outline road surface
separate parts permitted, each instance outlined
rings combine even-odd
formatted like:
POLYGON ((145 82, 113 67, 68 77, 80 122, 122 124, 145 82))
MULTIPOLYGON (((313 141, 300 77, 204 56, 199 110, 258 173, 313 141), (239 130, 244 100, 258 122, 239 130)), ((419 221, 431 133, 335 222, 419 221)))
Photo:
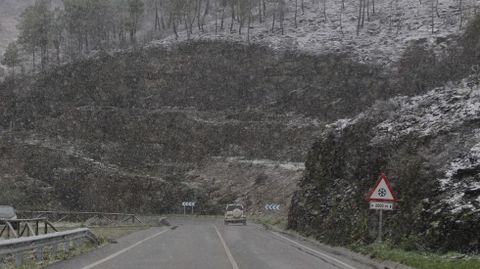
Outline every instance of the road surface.
POLYGON ((115 244, 111 244, 96 250, 53 265, 47 268, 54 269, 179 269, 308 269, 312 268, 331 269, 359 269, 372 268, 349 260, 345 257, 336 255, 326 252, 307 242, 293 239, 285 235, 269 231, 257 224, 224 226, 222 218, 184 218, 178 217, 170 220, 172 227, 153 228, 131 234, 121 239, 115 244))

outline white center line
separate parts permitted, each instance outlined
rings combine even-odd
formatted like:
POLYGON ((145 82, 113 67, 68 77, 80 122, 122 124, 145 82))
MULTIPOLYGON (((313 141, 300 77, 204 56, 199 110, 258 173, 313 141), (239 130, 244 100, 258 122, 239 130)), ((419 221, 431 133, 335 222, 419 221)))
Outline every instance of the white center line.
POLYGON ((110 255, 107 257, 89 265, 82 268, 80 269, 91 269, 114 258, 127 251, 143 243, 160 235, 170 230, 168 229, 167 229, 153 235, 146 238, 134 244, 115 253, 110 255))
POLYGON ((354 267, 341 261, 336 258, 316 250, 301 244, 297 242, 279 234, 275 232, 270 232, 273 234, 285 240, 298 246, 314 253, 327 259, 331 260, 344 267, 348 269, 358 269, 354 267))
POLYGON ((233 269, 239 269, 239 268, 230 251, 224 240, 215 224, 214 227, 219 238, 224 248, 228 258, 231 264, 233 269))

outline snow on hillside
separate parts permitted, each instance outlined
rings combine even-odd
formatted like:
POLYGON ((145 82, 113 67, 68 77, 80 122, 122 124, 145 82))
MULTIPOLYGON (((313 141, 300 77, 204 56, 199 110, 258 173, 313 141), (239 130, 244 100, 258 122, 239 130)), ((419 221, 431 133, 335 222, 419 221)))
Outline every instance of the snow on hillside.
POLYGON ((395 113, 399 116, 388 119, 377 126, 377 136, 372 140, 375 142, 381 141, 387 137, 395 139, 399 137, 414 133, 420 137, 438 134, 438 133, 451 131, 467 121, 471 121, 475 119, 480 119, 480 91, 478 87, 468 87, 465 82, 461 85, 435 89, 423 95, 410 98, 398 97, 391 101, 402 103, 400 112, 395 113))
POLYGON ((413 135, 420 137, 431 136, 435 137, 440 134, 452 133, 454 138, 458 133, 465 133, 460 140, 466 149, 443 167, 444 177, 439 179, 442 190, 449 194, 443 199, 453 213, 457 213, 464 209, 473 209, 475 204, 480 208, 480 162, 480 125, 473 124, 480 121, 480 87, 468 87, 465 80, 461 85, 444 87, 433 90, 424 95, 406 99, 400 110, 396 112, 397 117, 391 117, 377 126, 378 135, 372 140, 376 142, 387 139, 397 139, 402 136, 413 135), (466 197, 469 192, 473 197, 466 197))
MULTIPOLYGON (((298 22, 299 27, 295 28, 294 17, 294 1, 289 1, 289 10, 286 16, 285 29, 285 34, 281 35, 277 22, 276 31, 271 32, 271 18, 261 24, 256 21, 252 24, 250 42, 261 43, 276 49, 298 49, 313 53, 338 52, 350 52, 361 62, 375 62, 389 64, 399 59, 400 55, 407 46, 413 42, 425 43, 440 49, 448 45, 449 38, 453 35, 459 34, 469 20, 480 7, 480 2, 476 0, 469 0, 463 1, 463 20, 459 7, 459 0, 438 0, 438 13, 434 17, 434 31, 432 35, 431 1, 403 0, 375 1, 375 14, 370 14, 370 20, 365 19, 365 25, 357 37, 358 0, 345 0, 345 9, 341 15, 341 0, 326 0, 326 22, 324 17, 322 1, 316 4, 305 0, 305 15, 299 9, 298 22)), ((225 30, 215 34, 215 22, 211 20, 205 32, 195 32, 190 38, 199 39, 221 39, 239 41, 247 41, 246 28, 241 36, 236 33, 229 33, 230 19, 225 22, 225 30)), ((175 41, 175 37, 171 35, 167 38, 151 42, 153 44, 168 44, 175 41)), ((181 32, 179 39, 184 41, 187 37, 185 32, 181 32)))
MULTIPOLYGON (((365 18, 365 25, 357 37, 358 0, 345 0, 345 9, 341 12, 341 0, 326 0, 326 21, 324 16, 322 0, 305 0, 304 15, 299 5, 298 10, 297 29, 294 22, 295 1, 287 1, 288 7, 285 19, 285 35, 281 34, 277 20, 274 32, 271 32, 272 16, 268 16, 267 21, 260 23, 256 17, 257 10, 252 11, 255 19, 251 27, 251 42, 263 44, 276 49, 298 49, 313 53, 338 52, 350 52, 359 60, 363 62, 376 62, 388 64, 397 60, 406 46, 413 42, 423 42, 440 48, 448 46, 449 37, 461 32, 468 21, 480 8, 480 0, 462 0, 462 14, 458 0, 438 0, 438 8, 434 9, 434 31, 432 35, 432 11, 431 0, 420 1, 416 0, 399 0, 375 1, 375 14, 371 10, 369 18, 365 18)), ((0 54, 3 54, 7 44, 15 39, 18 33, 16 26, 20 15, 24 8, 31 4, 34 0, 0 0, 0 54)), ((227 7, 225 18, 225 29, 215 34, 215 26, 213 10, 210 14, 205 32, 195 30, 191 38, 198 39, 217 39, 237 41, 247 41, 245 26, 242 35, 237 34, 238 23, 234 25, 234 33, 230 33, 229 29, 230 21, 227 7)), ((176 41, 173 34, 161 33, 169 37, 154 41, 150 44, 168 44, 176 41)), ((144 24, 140 33, 148 35, 150 24, 149 15, 145 15, 144 24)), ((180 25, 180 40, 188 39, 186 33, 180 25)))
POLYGON ((472 76, 468 79, 432 90, 423 95, 412 97, 394 97, 383 104, 366 111, 351 119, 341 119, 327 126, 338 132, 361 121, 373 121, 372 131, 373 135, 370 141, 372 146, 381 145, 395 145, 395 143, 412 143, 417 140, 426 142, 425 147, 437 153, 426 157, 433 166, 443 175, 436 177, 441 189, 445 194, 442 201, 452 213, 460 213, 463 209, 480 210, 480 123, 480 88, 478 84, 480 76, 472 76))
POLYGON ((464 209, 470 209, 475 208, 474 204, 480 205, 480 194, 474 199, 468 199, 465 195, 470 193, 474 194, 480 192, 480 185, 479 176, 477 173, 477 177, 470 180, 462 181, 455 180, 456 176, 465 172, 474 171, 480 171, 480 129, 477 129, 475 137, 478 143, 473 146, 467 154, 456 159, 450 164, 444 178, 440 180, 442 185, 443 190, 444 190, 454 194, 445 199, 445 200, 454 214, 464 209))

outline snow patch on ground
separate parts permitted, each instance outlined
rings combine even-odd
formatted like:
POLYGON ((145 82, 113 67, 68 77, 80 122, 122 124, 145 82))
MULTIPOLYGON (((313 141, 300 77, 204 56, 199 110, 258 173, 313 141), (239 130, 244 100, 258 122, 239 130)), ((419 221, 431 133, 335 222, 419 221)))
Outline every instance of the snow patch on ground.
POLYGON ((356 124, 357 122, 365 117, 365 113, 361 113, 354 118, 340 119, 330 124, 326 125, 326 129, 327 128, 333 129, 337 131, 341 131, 345 129, 347 127, 356 124))
MULTIPOLYGON (((283 162, 271 160, 263 159, 246 159, 243 157, 228 157, 227 156, 226 161, 232 163, 238 163, 247 164, 272 168, 279 168, 292 171, 298 171, 305 170, 305 166, 304 163, 300 162, 283 162)), ((220 158, 224 158, 222 157, 217 157, 220 158)))

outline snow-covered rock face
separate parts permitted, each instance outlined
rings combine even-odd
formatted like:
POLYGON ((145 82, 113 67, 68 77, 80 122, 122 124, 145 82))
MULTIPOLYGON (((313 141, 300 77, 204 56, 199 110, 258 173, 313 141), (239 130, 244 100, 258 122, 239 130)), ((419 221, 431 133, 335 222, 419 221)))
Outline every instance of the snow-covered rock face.
MULTIPOLYGON (((465 155, 454 160, 447 166, 447 170, 445 174, 445 178, 440 179, 442 190, 449 193, 449 197, 443 199, 452 213, 458 213, 465 209, 468 210, 480 210, 480 142, 472 147, 465 155), (466 174, 471 174, 468 176, 464 175, 466 174)), ((480 141, 480 130, 477 129, 476 141, 480 141)))
POLYGON ((370 109, 351 119, 343 119, 331 124, 311 150, 306 165, 305 177, 300 184, 301 188, 294 196, 290 213, 290 227, 333 243, 350 243, 354 235, 368 241, 372 239, 368 229, 357 231, 358 225, 369 223, 374 227, 374 220, 365 200, 365 196, 379 172, 385 172, 389 176, 400 199, 397 209, 389 215, 387 232, 392 240, 399 243, 409 238, 427 247, 465 251, 478 251, 478 239, 480 235, 476 225, 480 219, 480 89, 470 78, 458 83, 435 89, 423 95, 414 97, 397 97, 385 102, 379 102, 370 109), (333 225, 348 236, 339 234, 331 235, 326 232, 333 225), (354 190, 346 196, 343 189, 354 190), (359 234, 347 235, 353 230, 359 234))
MULTIPOLYGON (((371 141, 374 145, 402 139, 404 136, 413 135, 420 138, 436 136, 451 132, 458 132, 461 127, 469 123, 473 123, 468 132, 470 135, 464 141, 466 150, 457 157, 453 156, 443 165, 444 177, 438 179, 442 188, 448 195, 442 201, 447 203, 451 212, 458 213, 463 209, 480 208, 480 123, 480 87, 468 85, 470 81, 466 80, 458 85, 451 85, 435 89, 423 95, 410 98, 399 97, 390 101, 401 104, 399 109, 391 113, 390 117, 375 127, 375 135, 371 141), (465 193, 471 193, 476 197, 465 197, 465 193), (465 176, 470 172, 472 176, 465 176)), ((357 118, 349 121, 355 122, 357 118)), ((342 120, 337 124, 343 124, 342 120)))
POLYGON ((480 119, 480 91, 478 87, 468 87, 465 82, 461 85, 455 86, 448 86, 433 90, 424 95, 418 96, 411 98, 399 97, 391 102, 399 101, 401 108, 397 111, 388 119, 380 124, 376 128, 376 135, 371 141, 378 144, 386 139, 395 139, 413 133, 419 136, 428 136, 437 134, 441 132, 447 132, 468 121, 480 119))

